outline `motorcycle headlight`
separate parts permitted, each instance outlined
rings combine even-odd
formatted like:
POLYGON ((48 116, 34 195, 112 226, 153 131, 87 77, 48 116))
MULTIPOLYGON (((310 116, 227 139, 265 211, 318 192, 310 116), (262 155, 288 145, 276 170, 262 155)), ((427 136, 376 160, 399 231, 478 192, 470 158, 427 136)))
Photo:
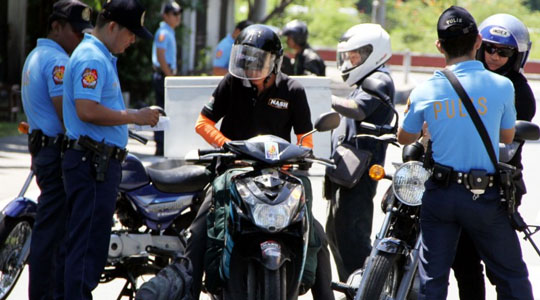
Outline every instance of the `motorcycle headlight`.
POLYGON ((263 228, 271 232, 275 232, 287 227, 296 215, 298 207, 301 201, 303 194, 303 190, 301 185, 295 185, 291 190, 287 189, 288 193, 287 198, 283 201, 273 201, 275 202, 264 201, 255 196, 249 187, 253 188, 252 184, 241 182, 237 182, 236 187, 239 195, 249 208, 251 213, 252 220, 256 226, 263 228))
POLYGON ((430 173, 424 168, 420 162, 416 161, 410 161, 401 165, 396 171, 393 177, 392 184, 393 190, 398 200, 407 205, 414 206, 422 205, 421 199, 425 189, 424 184, 426 180, 430 177, 430 173))

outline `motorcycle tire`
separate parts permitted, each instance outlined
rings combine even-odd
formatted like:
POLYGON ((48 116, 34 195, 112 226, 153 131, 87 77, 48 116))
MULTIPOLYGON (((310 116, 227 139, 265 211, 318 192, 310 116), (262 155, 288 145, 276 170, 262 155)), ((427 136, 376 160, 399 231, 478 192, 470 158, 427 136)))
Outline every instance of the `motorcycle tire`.
POLYGON ((24 268, 28 261, 30 241, 32 230, 32 224, 30 220, 19 218, 13 218, 5 217, 0 223, 0 300, 7 299, 15 286, 24 268))
POLYGON ((355 300, 374 300, 378 299, 382 300, 395 298, 399 285, 400 277, 399 266, 398 264, 400 255, 388 253, 380 253, 374 257, 371 265, 371 269, 364 273, 362 280, 366 283, 363 291, 358 291, 354 299, 355 300))
POLYGON ((227 287, 223 292, 223 299, 228 300, 236 300, 240 299, 255 300, 285 300, 287 291, 286 284, 286 263, 277 270, 270 270, 264 267, 255 261, 248 261, 244 276, 237 274, 231 274, 231 278, 227 282, 227 287), (245 281, 244 285, 239 281, 245 281))

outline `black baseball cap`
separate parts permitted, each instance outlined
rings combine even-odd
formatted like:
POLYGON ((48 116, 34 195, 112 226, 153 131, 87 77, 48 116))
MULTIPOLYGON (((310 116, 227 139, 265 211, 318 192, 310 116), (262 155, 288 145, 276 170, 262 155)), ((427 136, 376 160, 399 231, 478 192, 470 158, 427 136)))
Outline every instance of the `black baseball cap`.
POLYGON ((49 24, 55 20, 63 19, 68 21, 72 25, 75 30, 79 32, 83 32, 87 30, 92 29, 93 27, 90 21, 91 13, 90 7, 83 3, 79 1, 75 0, 62 0, 53 4, 53 10, 49 18, 49 24))
POLYGON ((162 5, 161 13, 164 14, 171 13, 178 14, 182 13, 183 9, 177 2, 173 1, 168 1, 162 5))
POLYGON ((141 38, 149 40, 153 38, 153 35, 144 26, 145 8, 136 0, 108 0, 103 6, 101 14, 109 20, 114 21, 128 29, 136 35, 141 38))
POLYGON ((443 12, 439 18, 437 27, 438 37, 441 40, 456 38, 472 32, 478 33, 477 25, 474 19, 470 13, 465 9, 461 7, 457 6, 451 6, 443 12))

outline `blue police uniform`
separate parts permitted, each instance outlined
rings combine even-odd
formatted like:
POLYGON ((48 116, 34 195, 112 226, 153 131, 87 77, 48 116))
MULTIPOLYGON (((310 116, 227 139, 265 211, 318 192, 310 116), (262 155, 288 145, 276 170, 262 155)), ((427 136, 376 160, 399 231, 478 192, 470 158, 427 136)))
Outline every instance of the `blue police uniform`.
POLYGON ((226 34, 228 35, 224 38, 218 43, 213 61, 213 66, 221 68, 228 69, 231 51, 234 43, 234 40, 231 34, 226 34))
MULTIPOLYGON (((152 51, 152 61, 155 72, 153 74, 153 85, 156 97, 156 105, 164 108, 164 75, 160 68, 160 64, 157 57, 157 48, 165 49, 165 60, 173 72, 176 73, 177 63, 177 51, 175 33, 174 29, 164 21, 162 21, 154 36, 154 41, 152 51)), ((163 131, 156 131, 154 134, 157 149, 156 154, 162 155, 164 135, 163 131)))
MULTIPOLYGON (((533 299, 532 290, 516 233, 511 227, 506 211, 501 205, 497 184, 487 188, 485 193, 476 198, 470 190, 457 180, 442 185, 432 178, 426 182, 421 214, 422 246, 420 254, 421 299, 445 299, 447 295, 447 286, 450 268, 453 261, 460 232, 464 230, 470 236, 487 267, 493 272, 499 298, 504 299, 533 299)), ((427 122, 433 145, 433 160, 438 164, 453 168, 453 174, 460 172, 467 173, 473 169, 482 169, 493 175, 495 171, 479 135, 463 104, 447 79, 441 72, 437 71, 432 78, 415 88, 409 97, 409 108, 402 125, 403 130, 410 133, 420 133, 423 122, 427 122)), ((511 82, 506 78, 486 70, 481 62, 472 60, 459 63, 448 68, 454 72, 469 95, 485 126, 496 150, 500 139, 500 130, 513 128, 516 118, 514 103, 514 90, 511 82)))
POLYGON ((33 229, 29 259, 30 273, 29 297, 33 299, 52 298, 52 294, 56 287, 62 286, 63 270, 63 256, 59 250, 65 233, 66 211, 66 197, 62 180, 61 159, 61 143, 64 132, 62 123, 53 105, 52 98, 62 96, 64 71, 69 58, 65 50, 57 43, 50 39, 37 39, 37 45, 28 56, 23 67, 22 78, 22 100, 24 108, 30 127, 31 139, 37 139, 38 149, 34 149, 30 146, 32 158, 32 169, 35 174, 37 183, 41 191, 38 201, 37 213, 33 229))
MULTIPOLYGON (((65 282, 65 299, 91 299, 91 292, 97 285, 108 256, 108 249, 116 198, 121 177, 121 160, 111 158, 105 171, 105 177, 103 181, 96 180, 94 162, 95 153, 76 147, 67 150, 62 163, 69 210, 66 263, 65 282)), ((83 136, 89 136, 93 141, 121 148, 126 147, 128 135, 127 125, 109 126, 100 126, 81 121, 77 115, 75 103, 76 99, 84 99, 95 101, 108 108, 115 110, 125 110, 116 65, 117 58, 113 56, 102 42, 94 36, 86 34, 83 40, 72 54, 65 72, 63 104, 64 120, 69 139, 75 140, 83 136)))

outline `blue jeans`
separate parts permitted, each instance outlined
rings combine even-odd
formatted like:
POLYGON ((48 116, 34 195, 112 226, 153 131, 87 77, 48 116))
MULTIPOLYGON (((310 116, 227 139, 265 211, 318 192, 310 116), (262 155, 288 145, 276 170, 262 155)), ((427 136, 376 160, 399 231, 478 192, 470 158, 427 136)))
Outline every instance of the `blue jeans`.
POLYGON ((56 145, 51 145, 42 148, 32 159, 32 168, 35 174, 36 180, 41 192, 38 201, 36 217, 33 227, 29 260, 29 299, 53 299, 53 294, 63 293, 63 283, 64 253, 59 250, 65 235, 65 228, 67 215, 66 206, 66 197, 62 177, 60 148, 56 145))
POLYGON ((425 183, 426 189, 422 201, 421 219, 422 241, 419 270, 421 281, 420 299, 446 299, 450 268, 453 262, 459 237, 462 230, 467 232, 474 244, 481 258, 491 272, 499 299, 512 299, 533 300, 532 288, 528 278, 527 268, 523 260, 519 241, 516 233, 511 226, 505 210, 501 205, 497 186, 490 188, 476 200, 472 199, 473 194, 462 185, 455 183, 450 183, 448 187, 442 187, 429 180, 425 183))
POLYGON ((73 300, 80 299, 92 299, 91 291, 96 287, 107 260, 112 223, 116 200, 121 177, 121 164, 118 160, 110 159, 104 182, 97 182, 95 179, 91 154, 85 152, 68 149, 65 154, 62 165, 68 205, 69 216, 68 221, 66 247, 66 264, 64 280, 65 284, 65 299, 73 300))

